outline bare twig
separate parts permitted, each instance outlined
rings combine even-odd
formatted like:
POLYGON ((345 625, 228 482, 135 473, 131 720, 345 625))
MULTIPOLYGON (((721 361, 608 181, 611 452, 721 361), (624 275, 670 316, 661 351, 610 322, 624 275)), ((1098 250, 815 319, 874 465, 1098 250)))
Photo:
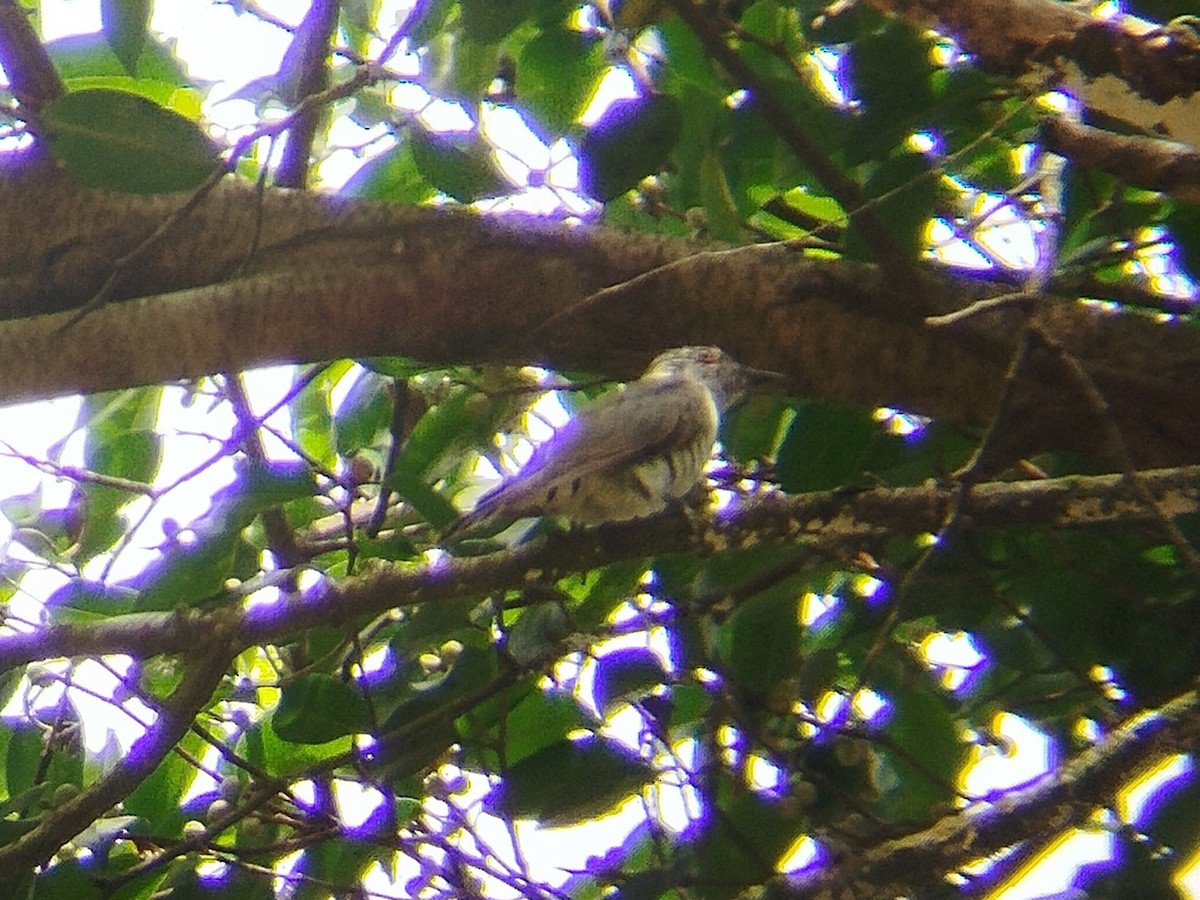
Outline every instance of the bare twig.
POLYGON ((43 44, 30 25, 31 11, 21 7, 12 0, 0 0, 0 64, 8 78, 12 92, 24 110, 34 116, 46 103, 63 95, 65 88, 43 44))
MULTIPOLYGON (((281 63, 279 74, 289 88, 286 92, 288 101, 301 101, 328 88, 330 43, 336 32, 339 4, 334 0, 314 0, 300 25, 295 31, 292 42, 281 63)), ((275 182, 279 187, 304 188, 307 182, 312 148, 321 120, 322 108, 314 107, 295 117, 289 130, 282 158, 276 171, 275 182)))
POLYGON ((35 827, 18 839, 0 847, 0 886, 8 879, 19 880, 28 869, 44 862, 78 831, 81 823, 93 821, 126 796, 149 775, 185 734, 195 716, 209 701, 216 686, 224 675, 234 654, 219 640, 215 646, 206 644, 185 660, 185 673, 182 681, 162 706, 161 714, 113 771, 75 797, 45 812, 35 827))

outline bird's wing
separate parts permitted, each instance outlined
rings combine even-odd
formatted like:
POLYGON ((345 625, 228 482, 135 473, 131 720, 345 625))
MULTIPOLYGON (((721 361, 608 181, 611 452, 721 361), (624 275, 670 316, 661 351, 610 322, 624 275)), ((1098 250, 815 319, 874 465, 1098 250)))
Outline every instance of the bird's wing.
POLYGON ((457 533, 498 516, 518 518, 543 514, 547 503, 547 492, 565 480, 610 470, 617 470, 660 456, 673 448, 705 437, 715 439, 716 411, 707 388, 692 381, 632 382, 622 390, 611 391, 593 402, 537 449, 527 464, 517 474, 480 499, 475 510, 451 525, 451 533, 457 533))

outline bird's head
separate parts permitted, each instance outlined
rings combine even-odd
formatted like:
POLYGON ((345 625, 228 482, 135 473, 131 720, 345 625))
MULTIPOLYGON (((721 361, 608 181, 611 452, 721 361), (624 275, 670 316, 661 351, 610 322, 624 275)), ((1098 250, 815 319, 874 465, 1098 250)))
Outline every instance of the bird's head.
POLYGON ((710 346, 688 346, 665 351, 653 360, 645 373, 644 378, 690 378, 699 381, 708 388, 719 411, 723 412, 734 406, 750 392, 770 387, 781 388, 789 381, 781 374, 744 366, 718 348, 710 346))

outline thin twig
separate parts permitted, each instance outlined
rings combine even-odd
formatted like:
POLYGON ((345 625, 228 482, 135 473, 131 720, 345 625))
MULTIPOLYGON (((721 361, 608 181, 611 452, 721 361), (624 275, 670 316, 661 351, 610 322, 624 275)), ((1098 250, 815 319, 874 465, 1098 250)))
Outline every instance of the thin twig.
POLYGON ((1063 364, 1082 392, 1096 418, 1103 428, 1109 451, 1114 457, 1127 484, 1141 503, 1151 512, 1164 535, 1176 550, 1193 576, 1200 580, 1200 555, 1172 519, 1161 509, 1137 468, 1127 445, 1113 417, 1111 407, 1091 377, 1076 357, 1068 352, 1060 343, 1039 329, 1035 329, 1033 335, 1043 348, 1055 354, 1057 360, 1063 364))
POLYGON ((136 247, 113 262, 108 276, 93 296, 56 330, 60 336, 109 300, 125 272, 140 262, 145 255, 167 237, 170 232, 199 207, 222 179, 236 168, 237 163, 259 139, 278 135, 288 129, 301 117, 318 108, 349 96, 361 87, 381 77, 378 68, 368 65, 359 68, 351 79, 342 84, 304 98, 289 115, 275 122, 262 126, 237 142, 228 155, 182 205, 167 215, 154 231, 136 247))
POLYGON ((1038 299, 1037 295, 1023 291, 1008 293, 976 301, 966 307, 946 314, 925 317, 925 324, 934 327, 945 327, 957 324, 979 315, 1014 308, 1027 312, 1038 299))

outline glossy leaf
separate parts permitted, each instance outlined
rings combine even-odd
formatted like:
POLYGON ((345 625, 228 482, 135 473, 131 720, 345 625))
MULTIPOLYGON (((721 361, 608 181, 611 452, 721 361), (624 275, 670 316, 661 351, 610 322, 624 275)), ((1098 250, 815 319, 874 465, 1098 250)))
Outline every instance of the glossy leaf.
POLYGON ((606 653, 597 660, 593 688, 594 701, 602 717, 608 717, 619 702, 639 697, 664 683, 668 677, 656 655, 646 648, 630 648, 606 653))
POLYGON ((581 113, 593 86, 592 79, 599 73, 602 60, 598 41, 589 45, 580 34, 562 27, 551 27, 543 30, 525 45, 516 62, 516 94, 521 107, 528 110, 534 119, 555 135, 565 132, 581 113))
POLYGON ((416 205, 431 199, 435 194, 437 189, 422 173, 414 158, 412 143, 402 143, 371 159, 354 174, 344 187, 343 192, 349 196, 416 205))
POLYGON ((496 3, 489 0, 463 0, 460 5, 462 10, 463 32, 469 39, 480 41, 498 41, 504 37, 530 14, 538 0, 510 0, 504 3, 496 3))
POLYGON ((848 159, 853 163, 884 156, 912 132, 918 130, 923 123, 921 118, 932 101, 930 85, 931 68, 929 40, 908 27, 891 20, 885 27, 857 39, 850 45, 850 75, 855 93, 864 105, 863 113, 854 123, 852 142, 848 148, 848 159))
POLYGON ((799 621, 799 596, 791 585, 785 584, 760 594, 741 605, 722 629, 719 641, 720 654, 739 688, 757 694, 766 693, 780 681, 796 674, 800 665, 801 631, 799 621))
POLYGON ((818 402, 809 402, 799 406, 778 451, 777 464, 781 486, 789 493, 832 489, 853 482, 860 475, 860 467, 879 434, 878 428, 865 411, 818 402))
POLYGON ((585 741, 561 741, 546 747, 523 759, 504 773, 504 783, 490 798, 508 815, 524 818, 533 818, 547 826, 565 825, 597 816, 639 790, 652 776, 652 772, 638 760, 617 747, 597 739, 585 741))
POLYGON ((169 609, 217 595, 230 577, 249 577, 252 573, 237 569, 239 546, 243 539, 241 532, 263 510, 290 500, 310 496, 314 488, 313 476, 306 465, 274 463, 262 468, 253 467, 243 471, 238 481, 214 495, 213 504, 208 513, 191 527, 191 534, 185 541, 169 546, 160 558, 125 585, 141 593, 136 604, 141 611, 169 609))
POLYGON ((217 169, 220 160, 215 148, 197 124, 140 96, 109 89, 98 89, 73 92, 45 106, 42 119, 53 155, 79 180, 90 186, 131 193, 156 193, 187 190, 198 186, 217 169))
MULTIPOLYGON (((915 261, 925 248, 939 183, 932 174, 929 160, 917 153, 907 153, 887 160, 877 167, 864 187, 864 193, 870 201, 873 211, 900 250, 915 261)), ((852 211, 846 249, 849 255, 859 259, 874 259, 875 249, 863 234, 852 211)))
POLYGON ((554 603, 543 603, 524 610, 509 631, 506 650, 519 667, 527 669, 552 660, 562 652, 562 639, 572 631, 569 619, 562 607, 554 603))
MULTIPOLYGON (((47 50, 61 78, 70 86, 86 79, 104 76, 129 76, 129 70, 117 56, 103 33, 68 36, 48 43, 47 50)), ((188 77, 178 58, 155 40, 144 40, 136 62, 136 70, 140 79, 155 81, 180 87, 196 83, 196 79, 188 77)))
POLYGON ((478 136, 455 138, 414 129, 409 139, 414 162, 421 175, 438 190, 463 203, 469 203, 486 196, 504 193, 509 188, 496 168, 491 155, 492 149, 478 136))
POLYGON ((889 698, 891 704, 885 729, 894 749, 882 748, 878 752, 886 762, 886 770, 875 779, 882 795, 881 808, 889 819, 900 821, 925 821, 935 804, 947 802, 954 796, 955 779, 966 756, 967 747, 959 738, 959 728, 942 698, 927 690, 923 691, 904 691, 889 698))
POLYGON ((279 704, 274 712, 272 723, 277 734, 285 740, 306 744, 321 744, 346 735, 370 731, 371 725, 370 709, 360 689, 344 681, 317 672, 301 676, 283 687, 279 704))
POLYGON ((568 733, 583 727, 585 720, 579 705, 573 697, 565 694, 534 691, 515 706, 507 718, 505 728, 507 743, 505 747, 506 759, 509 765, 514 765, 544 748, 564 741, 568 733))
POLYGON ((669 95, 661 94, 642 98, 616 101, 586 133, 580 145, 581 183, 587 194, 600 200, 610 200, 633 188, 644 178, 661 170, 680 136, 683 126, 683 117, 677 101, 669 95))
POLYGON ((344 398, 334 414, 333 423, 336 429, 337 453, 342 456, 348 456, 356 451, 374 446, 386 429, 391 418, 392 398, 387 380, 367 370, 357 376, 354 384, 344 398))

